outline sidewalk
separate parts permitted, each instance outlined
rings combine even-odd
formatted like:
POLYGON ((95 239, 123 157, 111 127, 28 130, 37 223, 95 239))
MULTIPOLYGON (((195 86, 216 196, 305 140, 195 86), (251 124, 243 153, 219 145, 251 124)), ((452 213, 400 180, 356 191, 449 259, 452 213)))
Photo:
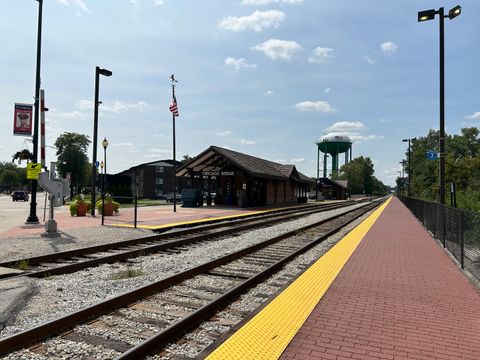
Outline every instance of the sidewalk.
MULTIPOLYGON (((141 228, 153 228, 167 224, 184 222, 228 216, 232 216, 252 213, 259 210, 262 211, 269 209, 267 207, 260 209, 246 209, 230 207, 215 207, 183 208, 181 204, 177 204, 176 212, 173 211, 173 205, 166 205, 139 207, 137 215, 137 225, 141 228)), ((95 218, 89 215, 82 217, 71 216, 67 207, 55 208, 55 218, 57 225, 59 231, 89 227, 101 226, 101 215, 97 211, 95 218)), ((0 233, 0 239, 39 235, 45 231, 45 224, 40 218, 40 224, 36 225, 25 225, 22 217, 22 222, 6 231, 0 233)), ((105 225, 110 226, 126 226, 133 227, 134 219, 134 207, 129 208, 120 208, 120 213, 117 215, 105 217, 105 225)))
POLYGON ((393 199, 364 238, 354 253, 282 355, 282 359, 475 359, 480 359, 480 292, 467 279, 441 248, 429 235, 397 198, 393 199))

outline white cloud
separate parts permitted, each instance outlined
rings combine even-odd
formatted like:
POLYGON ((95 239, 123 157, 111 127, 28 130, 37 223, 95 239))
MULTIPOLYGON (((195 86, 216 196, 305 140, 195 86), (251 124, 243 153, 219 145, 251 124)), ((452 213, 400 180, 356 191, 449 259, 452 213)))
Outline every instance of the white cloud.
POLYGON ((247 63, 245 59, 241 58, 237 59, 232 57, 228 57, 225 61, 225 66, 229 67, 233 67, 238 71, 242 68, 249 69, 253 68, 257 68, 257 65, 253 63, 247 63))
POLYGON ((373 64, 376 63, 376 60, 369 55, 364 55, 362 58, 363 60, 369 64, 373 64))
POLYGON ((348 135, 352 141, 357 143, 362 142, 370 141, 375 140, 383 139, 385 137, 383 136, 376 135, 370 134, 372 135, 348 135))
POLYGON ((288 60, 292 58, 296 53, 302 49, 302 48, 297 42, 293 41, 289 41, 275 39, 274 38, 250 48, 253 50, 261 51, 268 57, 274 60, 280 59, 283 60, 288 60))
POLYGON ((153 2, 154 6, 159 6, 164 5, 164 0, 154 0, 153 2))
POLYGON ((221 20, 218 26, 223 29, 237 32, 242 31, 249 29, 253 30, 257 32, 261 32, 265 28, 274 28, 278 27, 280 23, 284 20, 285 16, 283 12, 277 10, 261 11, 258 10, 251 14, 251 15, 240 17, 229 16, 221 20))
POLYGON ((162 138, 166 136, 163 134, 153 134, 152 137, 158 138, 162 138))
POLYGON ((327 113, 336 111, 336 109, 332 108, 330 104, 328 102, 322 101, 304 101, 296 104, 295 107, 300 111, 315 111, 327 113))
POLYGON ((333 89, 332 91, 332 88, 326 88, 322 91, 326 94, 328 94, 332 93, 333 89))
POLYGON ((382 139, 385 137, 373 134, 367 135, 363 135, 362 132, 365 128, 365 126, 362 122, 358 121, 351 122, 349 121, 339 121, 341 122, 336 122, 329 127, 325 129, 327 133, 328 131, 327 137, 332 136, 348 136, 354 143, 358 143, 375 140, 382 139))
POLYGON ((77 119, 81 120, 86 118, 86 114, 82 112, 78 111, 74 110, 76 111, 68 112, 58 112, 54 114, 49 114, 49 116, 56 117, 60 117, 70 119, 77 119))
POLYGON ((266 95, 268 95, 269 96, 274 94, 274 91, 270 90, 267 90, 265 94, 266 95))
POLYGON ((298 4, 303 3, 303 0, 242 0, 241 4, 244 5, 251 5, 258 6, 272 4, 274 4, 272 3, 284 5, 282 4, 294 5, 298 4))
POLYGON ((134 144, 132 143, 115 143, 109 142, 109 146, 120 148, 123 151, 130 153, 138 152, 136 149, 134 144))
POLYGON ((82 0, 57 0, 57 4, 58 3, 62 5, 70 7, 71 6, 76 9, 76 11, 77 15, 81 15, 83 13, 90 13, 90 11, 86 5, 82 0))
POLYGON ((254 145, 255 143, 255 141, 253 140, 241 139, 240 142, 241 144, 248 145, 254 145))
POLYGON ((365 127, 363 123, 358 121, 354 122, 344 121, 340 121, 342 122, 337 122, 335 123, 331 126, 326 129, 326 131, 331 132, 349 132, 358 131, 364 128, 365 127))
POLYGON ((228 130, 224 130, 226 131, 218 132, 217 131, 216 135, 222 137, 230 136, 232 133, 228 130))
POLYGON ((480 120, 480 112, 476 112, 471 115, 465 117, 468 119, 477 120, 480 120))
MULTIPOLYGON (((106 112, 121 113, 125 112, 131 109, 137 110, 141 112, 145 110, 148 106, 144 101, 140 101, 136 103, 131 104, 127 103, 123 103, 119 101, 115 101, 112 103, 105 103, 100 104, 99 109, 106 112)), ((89 110, 93 109, 94 102, 89 100, 80 100, 76 102, 75 106, 83 110, 89 110)))
POLYGON ((326 62, 334 57, 333 53, 333 49, 329 48, 316 47, 313 51, 313 56, 308 58, 308 62, 313 63, 322 63, 320 64, 326 63, 326 62))
POLYGON ((147 151, 149 152, 148 154, 144 154, 143 157, 148 158, 156 158, 158 159, 160 157, 171 157, 172 155, 172 149, 171 149, 152 148, 147 151))
POLYGON ((397 50, 398 49, 398 45, 390 41, 389 41, 381 44, 380 46, 383 52, 388 55, 393 55, 397 50))
POLYGON ((325 135, 325 136, 329 137, 334 136, 348 136, 351 140, 352 142, 357 143, 358 143, 375 140, 382 139, 384 138, 384 136, 374 135, 375 134, 367 135, 362 135, 357 133, 341 132, 331 132, 325 135))
POLYGON ((81 109, 82 110, 88 110, 93 109, 93 103, 95 102, 88 100, 80 100, 76 102, 75 106, 81 109))
POLYGON ((302 157, 302 158, 291 159, 290 162, 291 163, 303 163, 305 160, 306 159, 302 157))

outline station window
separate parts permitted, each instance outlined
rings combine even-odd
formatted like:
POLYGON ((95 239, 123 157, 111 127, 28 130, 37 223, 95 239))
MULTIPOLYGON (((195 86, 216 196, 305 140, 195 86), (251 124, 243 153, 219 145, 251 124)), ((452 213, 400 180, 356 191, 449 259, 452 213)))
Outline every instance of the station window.
POLYGON ((157 166, 156 168, 156 172, 158 172, 163 173, 164 171, 164 167, 162 166, 157 166))
POLYGON ((163 185, 163 180, 165 179, 161 178, 158 178, 157 176, 156 180, 156 184, 159 185, 163 185))

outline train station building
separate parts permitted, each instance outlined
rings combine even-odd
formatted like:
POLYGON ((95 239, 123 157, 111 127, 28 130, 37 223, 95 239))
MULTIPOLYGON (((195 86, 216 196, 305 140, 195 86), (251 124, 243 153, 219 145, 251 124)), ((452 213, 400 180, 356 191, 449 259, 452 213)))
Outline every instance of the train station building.
POLYGON ((242 207, 248 207, 306 202, 308 193, 315 185, 315 181, 301 173, 292 165, 284 165, 228 149, 215 146, 211 146, 192 159, 177 170, 176 176, 187 179, 188 187, 201 190, 206 197, 207 205, 211 205, 213 200, 216 205, 228 205, 242 207))

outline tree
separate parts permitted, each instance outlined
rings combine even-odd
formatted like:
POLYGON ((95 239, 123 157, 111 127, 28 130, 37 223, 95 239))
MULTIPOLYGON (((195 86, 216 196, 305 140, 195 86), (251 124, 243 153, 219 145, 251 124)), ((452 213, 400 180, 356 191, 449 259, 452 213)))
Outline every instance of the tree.
POLYGON ((54 145, 57 149, 57 169, 61 177, 65 177, 67 173, 70 173, 71 185, 71 197, 78 193, 81 188, 87 184, 88 175, 87 175, 90 169, 87 154, 87 150, 90 143, 89 137, 87 135, 67 132, 60 135, 56 140, 54 145))
POLYGON ((183 156, 181 161, 180 161, 182 164, 183 165, 187 163, 188 162, 194 158, 192 157, 187 154, 183 156))
MULTIPOLYGON (((445 159, 446 179, 446 194, 450 193, 450 182, 456 183, 457 199, 457 205, 462 208, 473 210, 480 210, 480 130, 475 127, 461 129, 460 134, 450 135, 446 135, 446 155, 445 159)), ((438 131, 430 130, 426 136, 413 140, 411 148, 411 192, 413 197, 431 201, 439 201, 439 167, 438 160, 429 160, 426 156, 427 151, 438 151, 438 131)))
MULTIPOLYGON (((20 185, 23 187, 27 187, 30 183, 28 179, 26 179, 26 170, 27 169, 18 167, 16 164, 9 162, 0 162, 0 179, 1 179, 3 172, 7 171, 7 170, 16 172, 18 176, 18 183, 13 186, 16 186, 20 185)), ((0 181, 0 188, 4 191, 9 189, 9 186, 5 186, 0 181)))
POLYGON ((3 187, 7 188, 10 192, 20 184, 20 180, 18 175, 16 171, 8 169, 3 171, 0 176, 0 183, 3 187))
POLYGON ((379 195, 383 195, 387 193, 387 187, 379 180, 374 175, 374 167, 373 163, 369 157, 360 156, 360 157, 355 158, 350 162, 342 166, 339 171, 339 179, 347 180, 352 194, 379 195))

